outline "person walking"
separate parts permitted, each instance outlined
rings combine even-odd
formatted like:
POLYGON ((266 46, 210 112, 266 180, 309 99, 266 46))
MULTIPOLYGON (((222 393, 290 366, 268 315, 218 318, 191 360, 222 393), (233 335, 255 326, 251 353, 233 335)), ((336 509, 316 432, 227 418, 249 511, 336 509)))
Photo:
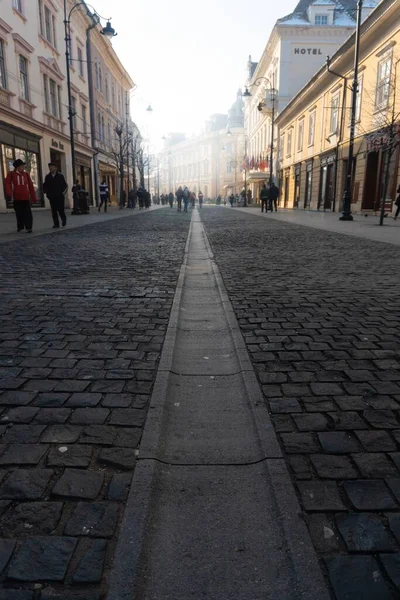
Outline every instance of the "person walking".
POLYGON ((177 207, 177 211, 180 212, 182 211, 182 202, 184 197, 184 193, 182 188, 180 185, 176 191, 177 207))
POLYGON ((184 212, 188 212, 188 207, 190 196, 190 192, 186 185, 183 191, 184 210, 184 212))
POLYGON ((137 196, 136 191, 133 189, 135 188, 131 188, 128 195, 128 208, 133 209, 135 209, 136 204, 136 200, 137 196))
POLYGON ((202 192, 200 191, 199 190, 198 196, 199 204, 199 208, 201 209, 203 204, 204 196, 202 192))
POLYGON ((65 195, 68 189, 67 183, 63 174, 59 172, 56 164, 51 161, 48 165, 50 171, 46 176, 43 185, 43 190, 49 200, 51 208, 53 221, 53 228, 60 228, 59 216, 60 217, 62 226, 65 227, 67 222, 64 205, 65 203, 65 195))
POLYGON ((150 209, 151 204, 152 200, 150 192, 148 190, 144 190, 145 192, 145 207, 146 209, 150 209))
POLYGON ((107 212, 107 205, 109 198, 109 189, 105 179, 103 179, 103 180, 99 187, 100 191, 100 204, 98 208, 99 213, 104 203, 104 212, 107 212))
POLYGON ((17 231, 20 232, 25 228, 28 234, 32 232, 33 218, 31 208, 31 202, 37 203, 36 193, 30 176, 25 170, 25 162, 20 159, 16 159, 13 164, 14 170, 8 173, 5 182, 5 186, 6 198, 12 200, 17 222, 17 231))
POLYGON ((168 197, 170 208, 173 208, 174 196, 173 192, 170 192, 168 196, 168 197))
POLYGON ((276 213, 277 211, 277 206, 279 195, 279 188, 273 183, 272 182, 269 186, 268 193, 269 204, 269 208, 273 213, 273 206, 275 210, 276 213))
POLYGON ((195 206, 196 196, 194 192, 190 192, 190 202, 192 211, 194 208, 195 210, 195 206))
POLYGON ((234 197, 233 193, 229 196, 229 200, 231 207, 232 209, 233 207, 234 201, 235 197, 234 197))
POLYGON ((261 212, 264 212, 264 205, 265 207, 265 211, 268 212, 268 210, 269 190, 267 188, 265 183, 264 183, 260 192, 261 206, 261 212))
POLYGON ((400 186, 399 184, 397 191, 397 197, 395 201, 395 206, 396 204, 397 208, 394 218, 396 221, 400 213, 400 186))

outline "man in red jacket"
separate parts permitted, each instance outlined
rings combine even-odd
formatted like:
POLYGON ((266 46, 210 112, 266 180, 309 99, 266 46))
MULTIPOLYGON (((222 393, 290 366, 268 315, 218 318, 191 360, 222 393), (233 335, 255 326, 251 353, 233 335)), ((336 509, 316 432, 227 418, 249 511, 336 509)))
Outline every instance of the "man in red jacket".
POLYGON ((14 171, 9 172, 6 178, 5 183, 6 197, 12 199, 17 221, 17 231, 19 232, 25 228, 28 233, 32 233, 32 228, 33 220, 31 208, 31 202, 37 203, 36 194, 30 175, 25 170, 25 161, 18 159, 13 162, 14 171))

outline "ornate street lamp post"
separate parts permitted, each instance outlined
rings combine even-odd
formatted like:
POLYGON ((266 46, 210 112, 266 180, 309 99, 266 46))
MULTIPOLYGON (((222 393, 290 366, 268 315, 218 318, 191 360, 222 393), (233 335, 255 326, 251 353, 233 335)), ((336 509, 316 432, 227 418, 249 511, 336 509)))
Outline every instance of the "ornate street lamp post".
MULTIPOLYGON (((75 184, 76 171, 74 128, 74 119, 76 113, 72 105, 72 96, 70 71, 71 61, 71 16, 75 9, 82 7, 86 10, 86 14, 94 21, 95 26, 99 24, 102 17, 96 13, 95 9, 85 2, 79 2, 73 5, 68 13, 68 1, 64 0, 64 17, 65 39, 65 48, 67 79, 68 105, 68 114, 70 134, 71 154, 73 181, 75 184), (93 14, 89 9, 90 7, 93 11, 93 14)), ((100 33, 110 39, 117 35, 108 19, 106 26, 101 29, 100 33)), ((72 214, 79 214, 79 208, 74 204, 72 214)), ((91 69, 91 65, 88 63, 88 69, 91 69)))

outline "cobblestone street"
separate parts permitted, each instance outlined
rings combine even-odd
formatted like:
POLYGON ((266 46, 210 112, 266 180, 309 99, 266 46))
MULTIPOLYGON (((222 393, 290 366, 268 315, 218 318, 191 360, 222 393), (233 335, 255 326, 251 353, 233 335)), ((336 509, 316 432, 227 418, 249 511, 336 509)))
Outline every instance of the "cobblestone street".
POLYGON ((0 262, 2 307, 0 321, 0 461, 1 469, 0 496, 0 543, 0 600, 99 599, 106 590, 108 569, 112 558, 136 459, 136 453, 157 368, 187 237, 190 217, 166 211, 158 211, 71 230, 0 244, 0 262))
POLYGON ((225 210, 212 209, 203 211, 202 216, 223 279, 234 308, 290 470, 313 542, 337 600, 388 600, 400 597, 400 513, 400 462, 399 279, 400 258, 392 245, 362 239, 225 210))

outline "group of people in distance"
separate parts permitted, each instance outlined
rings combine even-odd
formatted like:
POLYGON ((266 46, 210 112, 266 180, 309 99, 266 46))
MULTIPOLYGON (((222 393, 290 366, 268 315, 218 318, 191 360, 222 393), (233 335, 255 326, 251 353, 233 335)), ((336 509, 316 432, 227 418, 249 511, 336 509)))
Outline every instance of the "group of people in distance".
MULTIPOLYGON (((182 204, 183 206, 183 212, 188 212, 189 204, 192 209, 196 208, 195 207, 196 201, 198 199, 200 209, 202 208, 204 197, 203 193, 200 190, 198 193, 197 198, 195 193, 189 190, 188 186, 179 186, 175 193, 177 204, 177 211, 182 213, 182 204)), ((172 192, 169 195, 169 199, 170 207, 173 208, 173 200, 174 196, 172 192)))
POLYGON ((260 194, 261 206, 261 212, 264 212, 264 206, 266 211, 266 212, 275 210, 277 213, 277 209, 279 194, 279 189, 273 182, 267 184, 269 185, 263 184, 260 194))

